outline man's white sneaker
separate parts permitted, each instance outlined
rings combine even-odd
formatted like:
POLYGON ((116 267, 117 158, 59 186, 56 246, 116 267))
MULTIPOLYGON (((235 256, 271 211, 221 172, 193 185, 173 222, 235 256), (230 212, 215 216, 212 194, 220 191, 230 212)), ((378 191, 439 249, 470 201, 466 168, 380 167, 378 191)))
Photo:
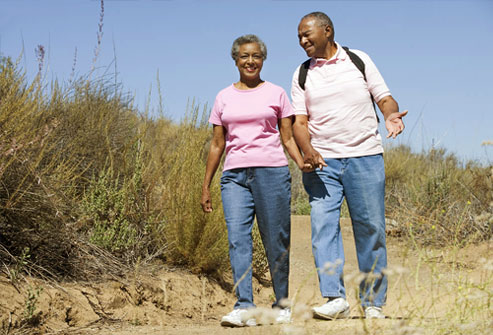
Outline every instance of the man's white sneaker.
POLYGON ((249 316, 249 311, 246 309, 234 309, 233 311, 222 317, 221 322, 221 326, 236 327, 252 326, 256 326, 256 322, 254 318, 248 318, 249 316))
POLYGON ((382 308, 373 306, 371 306, 365 308, 365 317, 368 319, 385 319, 385 316, 382 311, 382 308))
POLYGON ((338 298, 328 302, 321 306, 313 308, 313 312, 315 317, 332 320, 332 319, 345 318, 349 316, 350 311, 348 302, 343 298, 338 298))
POLYGON ((280 309, 277 317, 276 318, 276 323, 290 323, 291 321, 291 312, 290 308, 286 308, 284 309, 280 309))

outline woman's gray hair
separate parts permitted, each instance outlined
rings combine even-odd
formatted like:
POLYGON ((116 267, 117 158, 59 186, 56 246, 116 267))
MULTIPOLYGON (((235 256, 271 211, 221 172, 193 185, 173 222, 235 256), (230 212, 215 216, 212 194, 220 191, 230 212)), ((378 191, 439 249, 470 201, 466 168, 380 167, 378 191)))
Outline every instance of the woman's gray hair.
POLYGON ((267 57, 267 48, 264 42, 257 36, 253 34, 249 34, 238 37, 235 41, 234 40, 231 50, 231 54, 232 58, 236 61, 239 55, 239 50, 241 45, 251 43, 256 43, 259 45, 264 61, 267 57))

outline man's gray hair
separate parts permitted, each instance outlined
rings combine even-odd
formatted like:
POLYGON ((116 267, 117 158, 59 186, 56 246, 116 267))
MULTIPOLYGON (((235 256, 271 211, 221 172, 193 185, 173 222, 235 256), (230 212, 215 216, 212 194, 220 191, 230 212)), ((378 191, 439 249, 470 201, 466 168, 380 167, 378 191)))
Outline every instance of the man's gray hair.
POLYGON ((264 61, 267 57, 267 48, 264 42, 257 36, 253 34, 249 34, 238 37, 235 41, 234 40, 231 50, 231 54, 232 58, 236 61, 239 55, 239 50, 241 45, 251 43, 256 43, 259 45, 264 61))
POLYGON ((334 38, 335 32, 333 24, 329 16, 322 12, 312 12, 302 17, 301 21, 308 18, 315 18, 319 24, 319 25, 323 27, 328 26, 330 27, 333 33, 332 34, 332 39, 334 38))

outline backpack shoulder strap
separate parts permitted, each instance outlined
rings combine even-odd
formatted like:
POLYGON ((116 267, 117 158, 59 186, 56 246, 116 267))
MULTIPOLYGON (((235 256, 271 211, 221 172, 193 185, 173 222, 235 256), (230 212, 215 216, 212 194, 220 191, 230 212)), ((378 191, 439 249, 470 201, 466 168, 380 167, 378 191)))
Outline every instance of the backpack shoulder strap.
MULTIPOLYGON (((345 50, 353 64, 357 67, 362 74, 365 81, 367 81, 365 71, 365 64, 359 56, 353 52, 349 50, 350 49, 346 46, 341 47, 345 50)), ((379 121, 379 117, 376 111, 375 102, 373 97, 370 92, 370 94, 371 100, 374 108, 377 120, 378 123, 379 121)))
POLYGON ((304 91, 305 89, 305 85, 307 74, 310 64, 311 59, 309 59, 307 60, 301 64, 299 72, 298 81, 300 86, 304 91))
MULTIPOLYGON (((351 60, 360 71, 362 73, 365 80, 366 81, 365 69, 365 65, 361 58, 353 52, 349 50, 349 48, 345 46, 343 46, 343 48, 347 53, 351 60)), ((298 80, 300 86, 304 91, 305 87, 305 84, 308 70, 309 70, 310 63, 311 59, 309 59, 304 62, 301 65, 299 73, 298 80)))
POLYGON ((345 46, 343 46, 343 48, 346 52, 351 60, 360 71, 363 75, 365 81, 366 81, 365 66, 365 64, 359 56, 353 52, 349 50, 349 48, 345 46))

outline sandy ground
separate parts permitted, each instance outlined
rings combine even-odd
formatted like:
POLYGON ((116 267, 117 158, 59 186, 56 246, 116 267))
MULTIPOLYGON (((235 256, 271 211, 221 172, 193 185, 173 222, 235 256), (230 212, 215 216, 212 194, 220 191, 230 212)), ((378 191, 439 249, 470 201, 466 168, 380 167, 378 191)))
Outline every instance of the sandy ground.
MULTIPOLYGON (((481 265, 487 260, 493 258, 493 242, 489 242, 459 250, 414 250, 395 237, 388 236, 388 253, 390 274, 388 300, 384 311, 388 318, 384 320, 366 320, 362 318, 356 297, 358 275, 356 256, 350 221, 342 220, 342 227, 346 254, 345 277, 348 299, 351 306, 351 317, 345 320, 329 321, 317 320, 307 317, 311 307, 324 303, 318 289, 318 281, 311 251, 309 216, 293 216, 292 233, 290 296, 294 304, 293 313, 294 321, 288 325, 265 325, 249 328, 224 328, 219 325, 220 317, 231 310, 235 300, 233 294, 221 288, 219 284, 205 277, 199 277, 181 270, 162 270, 152 275, 138 275, 130 280, 99 283, 77 283, 55 286, 33 280, 15 287, 4 277, 0 277, 0 334, 49 334, 100 334, 104 335, 171 334, 327 334, 399 334, 423 333, 409 325, 408 320, 419 318, 423 322, 445 317, 452 298, 450 291, 456 289, 462 279, 481 282, 484 275, 481 265), (42 329, 36 332, 31 329, 21 329, 12 327, 26 312, 26 298, 30 292, 34 297, 39 286, 43 288, 36 300, 34 315, 41 319, 42 329)), ((256 307, 267 309, 271 305, 272 289, 254 282, 256 307)))

